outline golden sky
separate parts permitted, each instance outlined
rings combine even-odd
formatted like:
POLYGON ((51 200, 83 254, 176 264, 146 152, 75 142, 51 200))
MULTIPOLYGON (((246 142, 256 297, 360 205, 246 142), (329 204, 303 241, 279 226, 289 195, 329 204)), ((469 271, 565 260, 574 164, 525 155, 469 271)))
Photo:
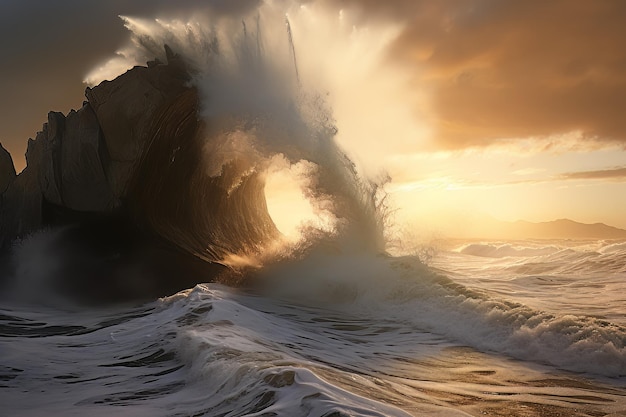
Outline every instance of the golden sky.
MULTIPOLYGON (((310 54, 311 65, 322 60, 336 62, 334 75, 328 80, 340 133, 338 139, 363 165, 387 170, 393 179, 388 188, 402 221, 462 228, 465 220, 487 215, 506 220, 546 221, 564 217, 587 223, 602 222, 626 229, 626 75, 626 2, 621 0, 322 0, 301 2, 307 7, 323 7, 331 17, 343 10, 355 28, 361 46, 341 49, 341 42, 325 39, 326 50, 310 54)), ((18 170, 22 167, 27 138, 39 131, 49 109, 66 113, 82 104, 85 75, 121 47, 127 36, 117 14, 145 16, 175 13, 184 17, 199 2, 133 1, 92 2, 65 0, 59 2, 6 0, 0 2, 0 38, 3 42, 0 76, 0 141, 12 153, 18 170)), ((294 20, 294 42, 314 46, 305 38, 324 38, 333 33, 323 23, 301 24, 294 20)), ((215 0, 209 3, 210 12, 233 16, 260 2, 215 0)), ((281 204, 302 199, 291 194, 271 198, 281 204)), ((298 58, 306 65, 308 48, 300 48, 298 58)))

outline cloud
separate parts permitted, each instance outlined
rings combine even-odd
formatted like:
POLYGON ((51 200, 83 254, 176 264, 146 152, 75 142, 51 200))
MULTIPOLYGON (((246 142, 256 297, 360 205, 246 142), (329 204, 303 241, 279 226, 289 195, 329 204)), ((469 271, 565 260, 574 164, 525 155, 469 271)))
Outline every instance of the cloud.
POLYGON ((566 173, 561 175, 558 179, 569 180, 611 180, 623 182, 626 182, 626 167, 619 168, 602 170, 584 171, 566 173))
POLYGON ((519 176, 527 176, 541 173, 546 172, 546 169, 544 168, 528 167, 530 168, 525 168, 521 169, 511 172, 511 174, 519 176))
POLYGON ((384 1, 365 0, 357 2, 345 1, 341 4, 358 4, 370 18, 374 15, 406 20, 406 28, 395 44, 394 57, 405 64, 415 67, 415 89, 421 86, 434 90, 430 111, 431 120, 437 130, 435 146, 450 149, 492 145, 505 138, 545 137, 576 131, 582 133, 583 142, 596 142, 598 147, 610 143, 626 144, 626 64, 626 2, 619 0, 556 0, 538 1, 516 0, 456 0, 435 2, 407 0, 384 1))

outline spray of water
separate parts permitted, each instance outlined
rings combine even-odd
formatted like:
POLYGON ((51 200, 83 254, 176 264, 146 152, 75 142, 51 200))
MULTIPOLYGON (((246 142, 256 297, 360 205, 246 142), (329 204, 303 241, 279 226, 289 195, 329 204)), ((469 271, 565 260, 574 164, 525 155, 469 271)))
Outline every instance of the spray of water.
MULTIPOLYGON (((237 189, 250 174, 265 174, 278 156, 289 165, 301 167, 298 179, 303 193, 319 216, 331 219, 330 235, 345 248, 379 252, 385 250, 385 225, 388 219, 383 186, 389 179, 385 174, 373 179, 365 176, 336 141, 337 129, 327 94, 319 85, 319 80, 309 81, 299 69, 296 54, 298 45, 291 15, 301 22, 300 13, 308 12, 300 7, 280 7, 268 2, 241 20, 198 16, 188 21, 156 19, 150 20, 121 17, 131 33, 131 43, 118 56, 88 76, 86 81, 92 84, 110 76, 106 71, 119 72, 120 68, 157 58, 164 61, 164 44, 180 55, 191 69, 193 86, 197 89, 201 101, 200 116, 207 126, 202 167, 208 177, 230 176, 229 191, 237 189)), ((303 227, 303 240, 329 235, 316 226, 303 227)))

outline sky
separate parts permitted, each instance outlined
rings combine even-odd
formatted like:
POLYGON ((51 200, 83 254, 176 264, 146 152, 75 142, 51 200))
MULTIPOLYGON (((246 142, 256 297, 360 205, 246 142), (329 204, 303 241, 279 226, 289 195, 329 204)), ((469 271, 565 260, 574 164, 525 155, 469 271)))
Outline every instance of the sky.
MULTIPOLYGON (((311 66, 322 60, 337 62, 328 80, 339 129, 338 139, 359 162, 388 172, 393 181, 386 188, 402 222, 455 234, 486 215, 502 220, 548 221, 565 217, 585 223, 601 222, 626 229, 626 2, 619 0, 314 0, 301 2, 304 7, 323 8, 329 16, 349 15, 359 47, 340 48, 342 42, 325 39, 325 50, 316 52, 312 46, 300 49, 298 58, 306 65, 308 51, 311 66)), ((235 15, 254 7, 261 1, 218 0, 208 1, 109 0, 105 2, 77 0, 3 0, 0 4, 0 143, 12 153, 17 170, 23 169, 26 141, 40 130, 49 110, 66 112, 83 104, 86 75, 122 47, 129 37, 118 15, 146 17, 169 16, 184 18, 200 7, 207 13, 235 15)), ((294 43, 307 37, 323 39, 327 30, 323 23, 299 27, 295 23, 294 43)), ((300 197, 295 194, 273 198, 281 204, 298 204, 300 197)))

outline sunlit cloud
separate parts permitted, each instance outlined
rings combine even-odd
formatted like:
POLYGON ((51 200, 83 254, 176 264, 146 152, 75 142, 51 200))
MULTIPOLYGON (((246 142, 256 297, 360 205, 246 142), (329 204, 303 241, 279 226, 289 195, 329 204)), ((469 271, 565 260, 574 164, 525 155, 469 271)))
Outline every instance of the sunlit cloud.
POLYGON ((433 177, 419 180, 394 183, 387 187, 389 192, 401 192, 418 191, 431 189, 448 190, 452 190, 471 187, 476 185, 470 181, 451 177, 433 177))
POLYGON ((394 46, 394 57, 407 65, 420 66, 421 72, 415 75, 415 85, 428 85, 435 93, 430 107, 432 122, 436 130, 433 140, 434 147, 448 149, 488 146, 533 138, 531 147, 541 151, 558 151, 562 146, 549 139, 556 135, 580 131, 581 138, 572 142, 572 146, 598 148, 626 143, 626 119, 623 115, 626 104, 626 27, 623 23, 626 7, 626 2, 606 0, 501 1, 473 0, 437 2, 416 0, 354 1, 343 2, 358 5, 369 19, 374 15, 407 22, 405 29, 394 46))
POLYGON ((498 179, 490 180, 478 180, 451 176, 431 177, 393 183, 388 189, 391 192, 409 192, 429 190, 446 190, 450 191, 466 189, 492 189, 508 187, 525 186, 553 183, 558 187, 570 187, 564 182, 576 181, 580 183, 574 186, 586 186, 585 182, 591 181, 595 183, 599 181, 618 182, 626 182, 626 167, 612 169, 572 172, 561 174, 548 174, 545 169, 532 168, 511 172, 512 175, 523 176, 544 174, 536 178, 515 180, 498 179), (559 185, 555 183, 563 183, 559 185))
POLYGON ((626 167, 621 167, 619 168, 600 170, 573 172, 563 174, 557 179, 566 180, 609 180, 613 181, 626 182, 626 167))
POLYGON ((545 172, 547 170, 544 168, 536 168, 530 167, 532 168, 526 168, 517 170, 512 172, 513 175, 523 176, 527 176, 531 175, 538 174, 545 172))

